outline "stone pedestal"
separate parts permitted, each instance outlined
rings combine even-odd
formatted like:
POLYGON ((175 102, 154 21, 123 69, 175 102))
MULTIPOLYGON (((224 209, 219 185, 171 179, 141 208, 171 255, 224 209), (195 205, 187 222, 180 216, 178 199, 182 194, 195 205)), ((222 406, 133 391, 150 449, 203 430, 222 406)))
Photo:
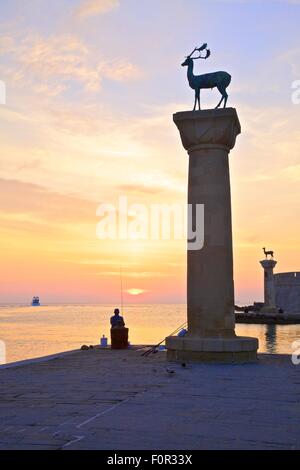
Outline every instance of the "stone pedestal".
POLYGON ((264 306, 261 310, 261 313, 268 314, 278 314, 278 309, 276 305, 275 294, 275 284, 274 275, 273 271, 277 263, 274 259, 265 259, 259 262, 264 270, 264 306))
POLYGON ((111 328, 111 349, 127 349, 128 347, 128 337, 129 329, 125 327, 119 326, 121 327, 116 326, 118 327, 111 328))
POLYGON ((195 209, 196 204, 204 204, 204 248, 196 250, 188 249, 187 286, 188 334, 184 337, 167 337, 166 342, 169 359, 183 361, 193 360, 198 361, 211 361, 234 362, 256 360, 258 341, 254 338, 236 337, 235 332, 232 238, 230 179, 229 173, 228 154, 235 144, 236 138, 241 129, 236 110, 232 108, 208 110, 192 112, 181 112, 174 115, 174 121, 179 130, 184 148, 188 151, 189 159, 188 201, 195 209))

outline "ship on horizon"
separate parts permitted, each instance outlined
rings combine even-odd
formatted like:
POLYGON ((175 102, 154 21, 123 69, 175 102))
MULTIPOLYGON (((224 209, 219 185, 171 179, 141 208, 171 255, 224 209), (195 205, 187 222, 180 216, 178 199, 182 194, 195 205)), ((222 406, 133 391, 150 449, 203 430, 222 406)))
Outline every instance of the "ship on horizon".
POLYGON ((32 300, 32 301, 31 305, 34 306, 40 306, 40 300, 38 296, 34 296, 32 300))

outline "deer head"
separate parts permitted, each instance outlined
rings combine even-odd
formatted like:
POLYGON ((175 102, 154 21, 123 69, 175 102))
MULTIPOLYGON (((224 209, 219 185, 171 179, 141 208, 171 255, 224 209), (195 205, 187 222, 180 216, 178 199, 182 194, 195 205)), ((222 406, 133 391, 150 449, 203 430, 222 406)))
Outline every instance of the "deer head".
POLYGON ((207 43, 204 43, 201 47, 197 48, 194 49, 190 55, 186 57, 186 60, 180 65, 184 66, 188 66, 194 61, 192 60, 202 59, 206 59, 210 57, 211 53, 209 49, 207 49, 207 43), (193 57, 193 54, 197 51, 199 52, 199 56, 195 57, 193 57), (206 50, 206 54, 205 56, 201 56, 201 52, 204 50, 206 50))

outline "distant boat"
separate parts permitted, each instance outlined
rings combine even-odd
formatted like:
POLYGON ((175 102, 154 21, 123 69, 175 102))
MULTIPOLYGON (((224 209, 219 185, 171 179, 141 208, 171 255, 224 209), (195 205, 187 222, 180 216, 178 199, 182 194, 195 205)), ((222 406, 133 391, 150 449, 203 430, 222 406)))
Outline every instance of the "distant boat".
POLYGON ((40 300, 38 296, 34 296, 36 297, 33 297, 31 305, 34 306, 40 306, 40 300))

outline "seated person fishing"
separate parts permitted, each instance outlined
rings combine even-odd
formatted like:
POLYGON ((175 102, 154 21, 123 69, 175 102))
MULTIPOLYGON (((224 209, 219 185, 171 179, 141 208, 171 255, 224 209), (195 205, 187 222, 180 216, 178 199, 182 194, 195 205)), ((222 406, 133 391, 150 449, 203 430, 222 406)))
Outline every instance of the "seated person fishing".
POLYGON ((118 308, 117 307, 114 311, 114 316, 112 316, 110 320, 111 326, 112 328, 119 327, 125 327, 125 323, 123 317, 119 315, 120 312, 118 308))

